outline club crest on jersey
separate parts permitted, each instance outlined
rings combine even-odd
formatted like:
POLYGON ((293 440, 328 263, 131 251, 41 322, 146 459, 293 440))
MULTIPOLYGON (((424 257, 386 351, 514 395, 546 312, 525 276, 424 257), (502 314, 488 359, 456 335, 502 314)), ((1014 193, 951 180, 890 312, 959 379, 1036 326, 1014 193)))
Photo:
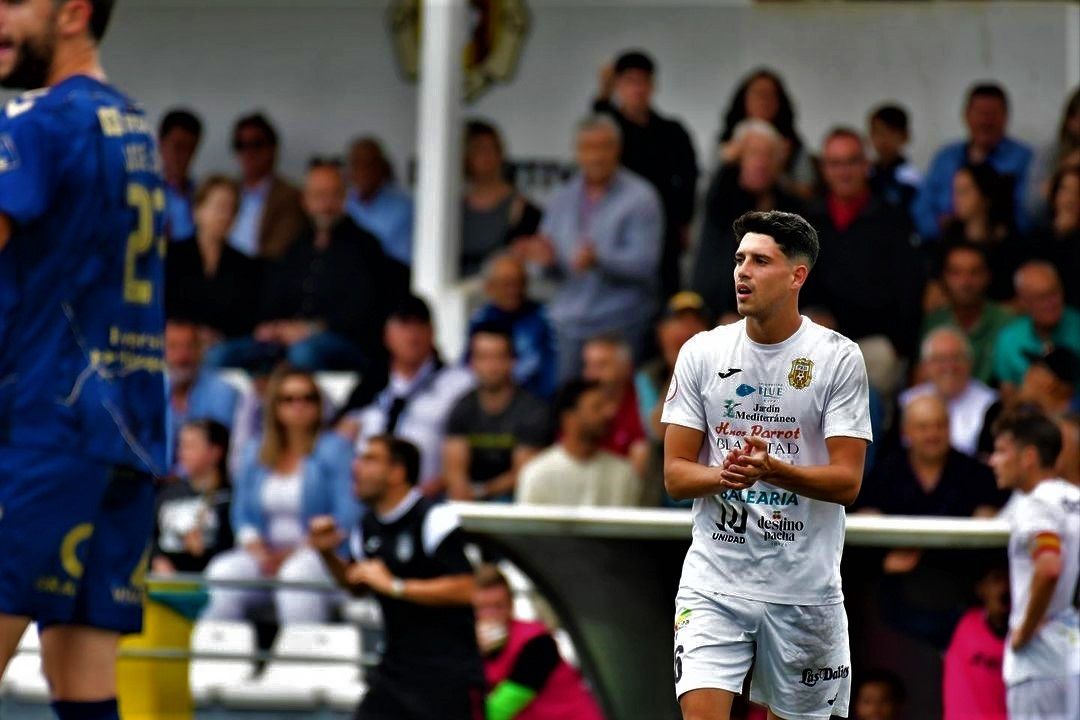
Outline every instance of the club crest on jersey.
POLYGON ((403 534, 398 537, 396 548, 396 556, 398 560, 404 563, 408 563, 412 559, 414 552, 414 544, 411 536, 407 534, 403 534))
POLYGON ((790 386, 798 390, 807 388, 812 382, 813 361, 804 357, 793 359, 790 371, 787 378, 790 386))

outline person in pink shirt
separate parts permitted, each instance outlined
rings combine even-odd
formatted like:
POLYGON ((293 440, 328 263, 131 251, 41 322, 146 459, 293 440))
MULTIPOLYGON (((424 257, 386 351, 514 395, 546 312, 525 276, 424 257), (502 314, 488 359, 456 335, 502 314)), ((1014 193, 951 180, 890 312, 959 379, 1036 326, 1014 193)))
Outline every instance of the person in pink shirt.
POLYGON ((604 720, 604 716, 597 702, 591 694, 579 672, 560 657, 554 638, 543 623, 518 621, 512 617, 513 600, 509 582, 495 566, 484 566, 476 573, 474 602, 479 646, 482 654, 487 685, 486 720, 604 720))
POLYGON ((943 684, 944 720, 1006 720, 1006 692, 1002 676, 1002 665, 1010 605, 1008 571, 1003 567, 995 567, 980 580, 975 590, 983 605, 968 611, 960 620, 945 654, 943 684))

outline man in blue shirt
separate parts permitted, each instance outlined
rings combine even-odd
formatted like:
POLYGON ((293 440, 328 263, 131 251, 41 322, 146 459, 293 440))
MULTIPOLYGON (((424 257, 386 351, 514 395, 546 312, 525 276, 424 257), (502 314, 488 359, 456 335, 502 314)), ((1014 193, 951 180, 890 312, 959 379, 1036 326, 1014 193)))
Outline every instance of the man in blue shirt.
POLYGON ((170 241, 192 239, 195 234, 193 211, 195 188, 189 174, 202 134, 202 123, 196 115, 184 109, 175 109, 166 113, 159 126, 158 137, 166 195, 166 236, 170 241))
POLYGON ((947 144, 937 152, 912 209, 913 218, 919 234, 924 241, 937 240, 941 235, 944 225, 952 216, 953 177, 960 168, 967 164, 989 163, 998 173, 1011 176, 1014 190, 1014 210, 1017 229, 1023 232, 1030 228, 1023 202, 1029 168, 1033 155, 1027 146, 1005 135, 1008 118, 1008 100, 1004 89, 993 82, 974 85, 968 93, 964 119, 969 131, 969 140, 947 144))
POLYGON ((163 345, 164 215, 165 199, 151 125, 136 104, 106 83, 97 52, 113 4, 111 0, 0 0, 0 85, 33 89, 9 102, 0 118, 0 671, 5 667, 30 619, 41 629, 42 656, 56 714, 61 718, 117 718, 114 654, 120 635, 141 629, 146 554, 152 528, 154 495, 151 474, 161 472, 165 458, 163 345))
POLYGON ((375 138, 365 137, 354 140, 349 151, 349 172, 352 185, 348 192, 346 210, 357 224, 378 238, 387 256, 406 268, 410 267, 412 258, 413 206, 412 199, 394 183, 393 169, 380 144, 375 138))

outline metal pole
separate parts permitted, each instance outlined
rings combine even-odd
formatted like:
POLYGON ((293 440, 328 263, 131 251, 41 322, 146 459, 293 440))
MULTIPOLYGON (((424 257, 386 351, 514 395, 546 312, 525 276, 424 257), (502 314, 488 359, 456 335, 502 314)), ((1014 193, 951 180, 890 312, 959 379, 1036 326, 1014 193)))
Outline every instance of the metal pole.
POLYGON ((432 304, 440 346, 450 359, 459 355, 465 330, 465 301, 462 293, 455 290, 460 243, 462 158, 461 153, 461 98, 463 87, 463 54, 467 25, 466 0, 424 0, 421 12, 421 37, 419 79, 416 210, 413 262, 413 288, 432 304))

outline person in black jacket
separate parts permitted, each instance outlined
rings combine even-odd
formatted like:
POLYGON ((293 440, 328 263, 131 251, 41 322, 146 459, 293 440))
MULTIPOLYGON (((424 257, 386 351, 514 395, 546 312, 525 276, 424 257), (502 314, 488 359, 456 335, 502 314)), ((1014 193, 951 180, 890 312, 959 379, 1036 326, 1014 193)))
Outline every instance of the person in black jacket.
POLYGON ((651 105, 654 90, 655 64, 646 53, 635 50, 622 53, 612 65, 605 66, 601 72, 600 87, 593 104, 593 112, 608 114, 618 123, 622 138, 621 164, 649 181, 659 194, 665 214, 665 232, 661 266, 661 297, 668 297, 680 289, 679 258, 689 244, 689 226, 693 216, 698 169, 694 147, 683 125, 676 120, 659 115, 651 105))
POLYGON ((803 290, 805 305, 823 305, 837 317, 839 332, 859 342, 867 359, 871 384, 889 395, 898 379, 896 359, 913 357, 918 337, 924 276, 922 261, 910 241, 912 233, 909 220, 902 211, 873 196, 868 183, 869 164, 862 138, 855 130, 837 127, 826 136, 822 154, 823 172, 827 188, 826 194, 808 209, 807 218, 819 233, 821 250, 815 271, 803 290))
POLYGON ((464 552, 464 538, 453 509, 425 498, 416 488, 420 475, 420 454, 415 445, 390 435, 373 436, 354 465, 356 495, 369 509, 349 535, 351 560, 345 563, 336 552, 344 537, 331 516, 313 517, 310 526, 310 543, 320 554, 337 583, 356 594, 374 593, 383 613, 387 644, 379 667, 368 674, 369 689, 356 713, 359 720, 480 720, 483 716, 484 676, 476 637, 472 599, 475 589, 472 568, 464 552))
POLYGON ((802 202, 780 187, 785 149, 783 136, 764 120, 749 119, 742 122, 735 130, 732 142, 740 149, 734 161, 721 165, 711 180, 706 197, 703 220, 690 285, 704 300, 705 304, 719 315, 735 310, 734 261, 737 244, 732 225, 737 218, 749 211, 778 210, 788 212, 802 212, 802 202))
POLYGON ((386 308, 394 288, 386 286, 386 258, 377 239, 357 225, 345 212, 345 185, 339 162, 315 159, 309 167, 303 198, 310 226, 266 272, 261 320, 250 338, 230 344, 215 356, 216 364, 246 367, 260 364, 269 355, 305 370, 366 370, 382 353, 380 339, 386 308))

